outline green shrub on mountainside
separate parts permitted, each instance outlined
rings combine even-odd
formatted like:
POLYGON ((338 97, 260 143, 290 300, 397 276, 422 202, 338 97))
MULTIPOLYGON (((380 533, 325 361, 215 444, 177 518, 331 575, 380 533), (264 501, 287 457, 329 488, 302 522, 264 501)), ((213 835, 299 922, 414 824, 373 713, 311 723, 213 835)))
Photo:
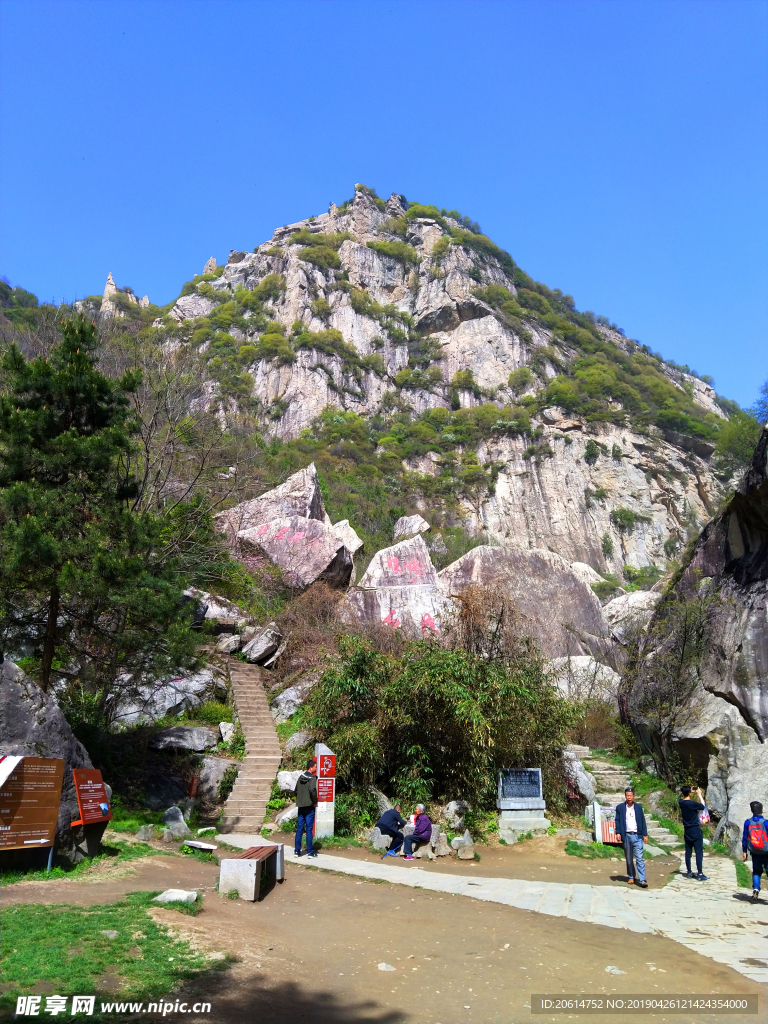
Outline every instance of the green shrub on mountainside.
POLYGON ((612 510, 610 514, 611 523, 621 532, 629 532, 634 529, 638 523, 649 523, 652 519, 648 515, 633 511, 625 507, 619 507, 612 510))
POLYGON ((367 246, 381 255, 397 260, 406 267, 411 265, 416 266, 422 261, 413 247, 403 242, 393 241, 372 242, 368 241, 367 246))
POLYGON ((715 464, 717 473, 726 479, 744 471, 749 463, 761 433, 761 425, 756 417, 747 412, 739 411, 719 428, 715 448, 715 464))

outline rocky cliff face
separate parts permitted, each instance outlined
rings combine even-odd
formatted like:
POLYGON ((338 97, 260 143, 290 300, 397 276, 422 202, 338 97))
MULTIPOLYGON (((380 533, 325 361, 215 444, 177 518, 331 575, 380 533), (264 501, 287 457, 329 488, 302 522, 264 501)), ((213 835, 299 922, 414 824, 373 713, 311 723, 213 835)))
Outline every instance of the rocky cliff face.
MULTIPOLYGON (((402 197, 394 193, 386 203, 359 186, 352 200, 317 217, 283 226, 252 253, 232 252, 223 270, 210 261, 205 266, 207 280, 178 300, 169 317, 192 337, 198 324, 208 324, 221 303, 248 292, 262 296, 271 324, 266 329, 271 347, 263 341, 264 319, 246 311, 229 330, 229 341, 253 354, 245 367, 266 435, 294 439, 329 405, 370 417, 388 411, 468 408, 492 402, 501 410, 532 398, 580 353, 546 315, 524 321, 499 311, 501 288, 512 301, 518 295, 512 260, 488 240, 463 229, 454 216, 416 216, 402 197), (510 373, 528 368, 532 371, 510 387, 510 373), (315 340, 289 348, 288 340, 302 337, 315 340)), ((537 438, 531 455, 531 435, 496 433, 476 451, 480 466, 494 466, 498 472, 495 491, 464 505, 468 526, 499 542, 546 549, 605 570, 664 563, 694 528, 711 516, 719 490, 708 464, 714 447, 703 439, 653 427, 642 432, 568 413, 554 406, 535 410, 530 426, 537 438), (629 526, 610 514, 619 506, 634 514, 629 526), (585 449, 591 438, 598 446, 597 456, 589 457, 585 449)), ((710 384, 664 367, 675 387, 686 392, 701 411, 723 417, 710 384)), ((203 390, 198 404, 233 409, 237 406, 213 384, 203 390)), ((622 354, 635 349, 618 331, 601 324, 602 339, 622 354)), ((407 461, 407 469, 426 475, 436 474, 436 455, 407 461)))
POLYGON ((708 803, 721 818, 732 847, 737 848, 751 799, 764 802, 768 782, 768 426, 764 429, 750 466, 736 492, 721 513, 705 526, 671 598, 687 598, 703 590, 717 599, 701 669, 701 685, 681 719, 673 741, 682 754, 708 773, 708 803))

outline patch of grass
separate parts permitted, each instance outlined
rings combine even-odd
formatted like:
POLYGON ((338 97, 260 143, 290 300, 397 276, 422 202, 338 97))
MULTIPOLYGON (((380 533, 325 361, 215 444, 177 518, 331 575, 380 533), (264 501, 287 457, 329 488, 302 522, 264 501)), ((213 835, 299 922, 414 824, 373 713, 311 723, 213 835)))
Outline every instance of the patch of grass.
MULTIPOLYGON (((204 954, 193 951, 187 942, 173 938, 167 927, 155 922, 147 911, 157 893, 138 891, 113 904, 91 906, 26 904, 9 906, 0 911, 3 937, 1 966, 5 992, 0 997, 3 1013, 13 1013, 17 996, 32 993, 40 982, 46 983, 59 995, 99 993, 104 975, 117 975, 121 981, 119 999, 154 1000, 161 993, 168 993, 205 971, 228 966, 226 959, 213 964, 204 954), (110 940, 103 931, 116 931, 118 936, 110 940)), ((103 994, 114 999, 112 992, 103 994)))
POLYGON ((353 837, 336 836, 327 837, 314 841, 313 845, 316 850, 321 851, 324 849, 342 849, 352 847, 361 847, 366 845, 353 837))
POLYGON ((29 871, 11 870, 0 873, 0 886, 11 885, 21 881, 44 881, 83 876, 94 871, 97 866, 104 863, 119 865, 148 856, 166 855, 170 852, 157 850, 142 842, 128 843, 122 839, 112 842, 102 843, 100 854, 92 858, 86 858, 74 866, 66 862, 54 866, 48 874, 44 869, 29 871))
POLYGON ((180 851, 185 856, 190 856, 199 861, 206 863, 210 863, 219 864, 219 859, 213 851, 207 851, 194 848, 183 844, 180 851))
POLYGON ((223 703, 216 701, 208 701, 197 708, 185 711, 180 718, 185 721, 204 723, 210 725, 218 726, 220 722, 226 722, 231 723, 233 720, 233 713, 232 708, 223 703))
POLYGON ((735 863, 737 883, 740 888, 752 889, 752 873, 748 864, 740 860, 736 860, 735 863))
POLYGON ((587 845, 583 845, 572 839, 566 840, 565 849, 566 854, 588 859, 609 859, 623 856, 622 848, 616 846, 600 844, 594 842, 587 845))

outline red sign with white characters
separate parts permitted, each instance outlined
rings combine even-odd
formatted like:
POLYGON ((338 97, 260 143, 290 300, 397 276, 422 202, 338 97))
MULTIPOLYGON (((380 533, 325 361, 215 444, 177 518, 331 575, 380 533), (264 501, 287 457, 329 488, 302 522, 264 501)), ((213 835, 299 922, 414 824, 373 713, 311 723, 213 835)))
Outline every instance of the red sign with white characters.
POLYGON ((326 779, 335 778, 336 758, 336 754, 320 754, 318 761, 318 769, 317 773, 318 779, 326 779))
POLYGON ((317 780, 317 789, 318 803, 326 803, 334 801, 335 778, 323 778, 317 780))

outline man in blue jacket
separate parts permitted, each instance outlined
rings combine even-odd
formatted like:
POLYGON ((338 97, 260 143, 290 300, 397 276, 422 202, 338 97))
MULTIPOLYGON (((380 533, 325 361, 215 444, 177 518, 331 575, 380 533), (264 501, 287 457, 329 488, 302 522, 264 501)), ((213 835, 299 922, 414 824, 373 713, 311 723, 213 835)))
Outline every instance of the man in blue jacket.
POLYGON ((397 857, 400 849, 403 843, 404 836, 400 830, 406 823, 401 814, 401 809, 400 805, 395 805, 395 807, 383 812, 377 822, 375 827, 379 828, 381 834, 391 837, 391 842, 388 850, 383 854, 383 858, 389 856, 397 857))
POLYGON ((748 850, 752 855, 753 886, 752 902, 758 902, 761 884, 761 877, 763 870, 768 874, 768 823, 762 814, 763 806, 759 801, 754 801, 749 804, 753 815, 744 822, 742 841, 743 859, 746 863, 748 850))
POLYGON ((635 871, 637 874, 637 884, 642 888, 648 888, 646 878, 643 845, 648 839, 646 822, 642 806, 635 803, 633 790, 629 787, 625 792, 625 802, 616 806, 615 819, 615 830, 616 838, 623 842, 627 866, 628 884, 635 884, 635 871))

